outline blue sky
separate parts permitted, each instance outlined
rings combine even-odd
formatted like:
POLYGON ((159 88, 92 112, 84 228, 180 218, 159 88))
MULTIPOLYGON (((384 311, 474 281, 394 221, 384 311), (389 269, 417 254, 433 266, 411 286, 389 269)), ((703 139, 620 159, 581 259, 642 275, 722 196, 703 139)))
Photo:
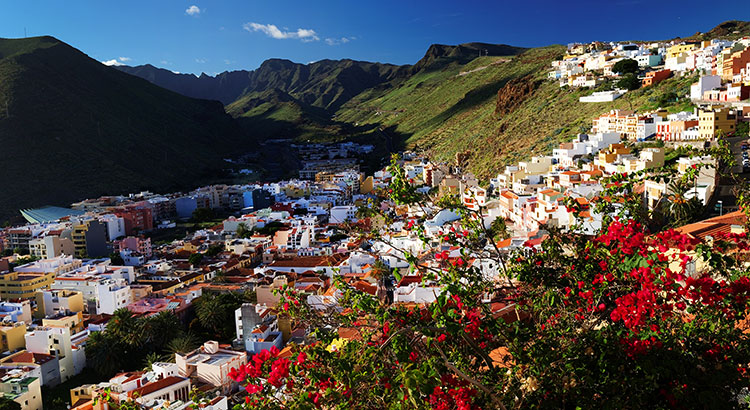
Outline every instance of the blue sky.
POLYGON ((731 19, 750 20, 750 7, 712 7, 697 1, 662 1, 618 0, 568 2, 530 0, 510 1, 438 0, 429 1, 383 0, 375 2, 360 0, 336 1, 232 0, 191 1, 163 0, 93 1, 29 0, 0 2, 0 37, 22 37, 25 29, 28 36, 53 35, 99 60, 136 65, 149 63, 175 71, 212 74, 228 70, 253 69, 267 58, 284 58, 303 63, 324 59, 346 58, 411 65, 421 57, 431 43, 455 44, 476 41, 532 47, 556 43, 599 40, 661 39, 690 35, 697 31, 706 31, 721 22, 731 19))

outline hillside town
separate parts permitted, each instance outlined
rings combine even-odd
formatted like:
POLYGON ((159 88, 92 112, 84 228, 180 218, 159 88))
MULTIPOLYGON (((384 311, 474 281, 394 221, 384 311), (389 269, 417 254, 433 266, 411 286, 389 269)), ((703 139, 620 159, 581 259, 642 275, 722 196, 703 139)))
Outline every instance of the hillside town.
MULTIPOLYGON (((374 197, 388 189, 393 176, 387 166, 367 176, 347 153, 368 154, 373 147, 348 143, 317 146, 302 153, 305 163, 297 179, 260 183, 202 186, 192 191, 161 194, 148 192, 85 199, 64 208, 52 206, 19 210, 28 223, 0 229, 0 306, 2 345, 0 392, 28 410, 43 409, 43 393, 64 390, 63 401, 73 409, 106 409, 105 395, 119 402, 133 400, 144 408, 225 410, 244 400, 245 390, 231 377, 231 371, 249 363, 262 351, 273 351, 280 357, 291 357, 292 346, 310 343, 310 328, 291 319, 280 305, 280 291, 287 286, 304 295, 309 306, 324 313, 336 308, 342 293, 334 284, 334 276, 387 304, 422 305, 433 303, 444 289, 410 270, 406 252, 419 256, 421 264, 438 267, 437 258, 458 259, 479 269, 485 277, 500 281, 500 267, 477 255, 465 256, 443 238, 461 227, 461 213, 444 208, 428 219, 424 218, 440 206, 410 207, 383 198, 379 210, 389 213, 390 221, 366 215, 374 197), (169 312, 186 329, 202 328, 200 304, 226 294, 240 295, 241 300, 229 313, 230 334, 215 329, 213 335, 148 363, 119 369, 104 379, 94 371, 89 349, 99 333, 122 327, 122 318, 147 320, 169 312), (380 232, 381 240, 368 241, 352 233, 355 228, 380 232), (430 246, 412 228, 420 224, 430 246), (383 280, 382 269, 399 273, 383 280)), ((562 86, 596 88, 608 78, 621 76, 612 69, 619 60, 634 59, 643 73, 643 88, 672 76, 697 75, 689 96, 695 109, 681 112, 613 110, 593 118, 589 132, 577 134, 548 153, 508 166, 488 182, 471 175, 460 153, 450 162, 435 160, 423 152, 401 152, 398 161, 413 188, 436 198, 456 196, 465 208, 476 212, 485 228, 504 226, 503 232, 488 244, 506 255, 539 249, 551 230, 575 230, 588 236, 601 229, 604 218, 592 205, 605 189, 602 177, 674 167, 680 175, 700 166, 700 172, 685 197, 698 199, 711 217, 676 229, 699 239, 718 233, 744 233, 745 215, 721 199, 726 190, 717 170, 719 160, 709 155, 685 156, 681 148, 705 149, 727 140, 738 159, 737 173, 750 167, 746 145, 750 108, 750 37, 736 41, 714 40, 701 42, 573 44, 564 59, 554 62, 549 78, 562 86), (567 205, 573 200, 584 212, 577 212, 567 205)), ((664 181, 648 180, 639 188, 645 208, 654 209, 670 199, 673 188, 664 181)), ((609 90, 588 101, 610 101, 628 91, 609 90)), ((513 307, 487 299, 494 314, 504 315, 513 307)), ((356 329, 340 328, 341 340, 359 337, 356 329)))

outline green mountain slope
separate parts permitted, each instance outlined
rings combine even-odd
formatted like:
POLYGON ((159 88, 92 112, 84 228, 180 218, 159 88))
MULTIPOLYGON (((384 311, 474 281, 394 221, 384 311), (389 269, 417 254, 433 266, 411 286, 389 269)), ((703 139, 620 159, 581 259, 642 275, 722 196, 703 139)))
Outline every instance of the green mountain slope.
POLYGON ((3 184, 7 195, 0 196, 0 221, 16 215, 19 208, 39 206, 45 204, 66 205, 72 201, 105 193, 113 194, 149 188, 164 190, 191 187, 216 175, 223 167, 222 158, 235 152, 242 141, 242 131, 217 101, 194 100, 153 85, 146 81, 105 66, 66 44, 50 36, 24 39, 0 39, 0 161, 3 165, 3 184))
POLYGON ((412 66, 404 66, 349 60, 323 60, 308 64, 300 64, 282 59, 267 59, 257 70, 225 72, 213 77, 203 74, 199 76, 180 74, 148 65, 133 67, 121 66, 117 69, 145 79, 159 86, 193 97, 217 99, 227 104, 227 112, 239 120, 246 130, 260 141, 270 138, 294 138, 300 141, 327 140, 358 135, 362 130, 331 117, 340 107, 356 96, 369 90, 388 90, 415 74, 439 70, 449 66, 466 64, 480 55, 514 55, 522 52, 524 48, 483 43, 468 43, 454 46, 444 45, 432 45, 421 60, 412 66))
POLYGON ((215 99, 227 104, 248 95, 258 98, 258 93, 274 90, 282 91, 308 105, 328 110, 334 110, 354 96, 366 89, 402 76, 408 75, 410 67, 350 60, 322 60, 307 64, 301 64, 282 59, 270 59, 263 62, 258 69, 250 71, 243 70, 221 73, 216 76, 184 74, 180 74, 148 65, 133 67, 118 65, 117 69, 145 79, 155 84, 190 97, 208 99, 215 99))
POLYGON ((689 108, 685 99, 676 98, 686 94, 694 78, 669 79, 653 87, 635 91, 612 103, 580 103, 577 98, 592 92, 588 90, 573 90, 561 89, 556 82, 545 79, 551 63, 566 51, 563 46, 551 46, 528 50, 516 56, 498 57, 478 57, 466 64, 454 61, 442 65, 436 70, 422 70, 390 90, 373 89, 362 93, 343 106, 337 114, 337 120, 373 125, 390 130, 393 137, 402 140, 406 146, 426 149, 438 158, 450 159, 458 152, 468 152, 470 169, 482 177, 489 177, 502 170, 507 165, 535 154, 547 153, 558 143, 588 129, 594 117, 611 109, 653 109, 658 107, 689 108))

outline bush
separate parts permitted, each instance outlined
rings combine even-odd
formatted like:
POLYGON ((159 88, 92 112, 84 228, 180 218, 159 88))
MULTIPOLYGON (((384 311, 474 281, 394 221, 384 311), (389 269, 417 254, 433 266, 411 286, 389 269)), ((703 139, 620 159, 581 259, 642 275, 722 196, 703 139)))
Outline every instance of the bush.
POLYGON ((194 222, 199 223, 212 221, 215 217, 214 211, 209 208, 198 208, 193 211, 191 220, 194 222))
POLYGON ((637 61, 632 59, 625 59, 621 60, 614 64, 612 71, 620 74, 635 73, 639 72, 639 66, 637 61))
POLYGON ((641 81, 637 77, 635 74, 630 73, 624 75, 617 83, 618 88, 630 90, 630 91, 638 89, 641 85, 641 81))
MULTIPOLYGON (((323 313, 306 304, 306 296, 289 287, 283 289, 279 311, 306 325, 316 343, 292 347, 291 353, 280 357, 277 349, 259 352, 247 366, 232 370, 231 377, 247 386, 247 408, 275 409, 288 408, 406 409, 613 408, 744 408, 740 400, 747 385, 750 359, 750 335, 742 331, 750 299, 750 274, 735 258, 735 252, 746 252, 750 245, 745 235, 717 235, 707 243, 671 230, 651 234, 647 227, 650 219, 638 210, 642 199, 634 188, 646 175, 609 177, 602 197, 617 199, 595 204, 599 213, 614 207, 634 220, 606 218, 603 228, 593 236, 552 230, 539 249, 526 249, 508 257, 488 249, 480 212, 471 211, 449 196, 435 205, 459 211, 463 218, 440 238, 453 252, 439 250, 433 255, 404 253, 404 259, 415 273, 441 287, 434 303, 423 305, 391 305, 350 286, 337 275, 333 279, 341 293, 340 308, 323 313), (467 262, 478 257, 496 267, 497 281, 467 262), (686 264, 699 260, 706 268, 690 275, 686 264), (344 340, 338 336, 342 327, 357 335, 344 340)), ((397 204, 417 204, 422 202, 394 164, 390 200, 397 204)), ((412 234, 429 242, 420 223, 408 227, 412 234)), ((584 211, 574 203, 567 203, 574 215, 584 211)), ((371 240, 388 241, 386 237, 374 236, 371 240)), ((700 168, 685 174, 694 177, 700 168)), ((671 178, 666 171, 658 177, 671 178)))

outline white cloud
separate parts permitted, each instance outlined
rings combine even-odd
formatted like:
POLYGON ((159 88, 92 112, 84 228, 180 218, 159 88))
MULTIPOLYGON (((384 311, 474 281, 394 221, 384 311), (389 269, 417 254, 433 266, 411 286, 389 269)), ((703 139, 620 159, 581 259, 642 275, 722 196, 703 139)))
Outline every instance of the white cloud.
POLYGON ((191 5, 190 7, 185 10, 185 13, 192 16, 197 16, 201 13, 201 9, 197 6, 195 5, 191 5))
POLYGON ((233 61, 228 59, 225 59, 224 62, 226 65, 229 65, 233 63, 233 61))
POLYGON ((250 32, 261 32, 274 39, 298 39, 304 42, 316 41, 320 40, 315 30, 299 28, 295 31, 284 31, 280 29, 275 25, 271 24, 262 24, 251 22, 243 25, 244 29, 250 32))
POLYGON ((119 61, 123 62, 127 62, 131 60, 131 58, 129 57, 119 57, 119 61))
POLYGON ((201 64, 203 64, 207 62, 207 60, 205 59, 198 58, 194 60, 196 61, 194 62, 201 64))
POLYGON ((351 41, 356 40, 356 37, 351 36, 353 37, 330 38, 326 38, 325 41, 328 45, 334 46, 336 45, 345 44, 351 41))
POLYGON ((161 59, 160 64, 164 65, 168 65, 171 63, 166 60, 162 60, 161 59))
POLYGON ((120 66, 125 65, 121 63, 116 59, 111 59, 113 60, 102 61, 101 63, 107 66, 120 66))

